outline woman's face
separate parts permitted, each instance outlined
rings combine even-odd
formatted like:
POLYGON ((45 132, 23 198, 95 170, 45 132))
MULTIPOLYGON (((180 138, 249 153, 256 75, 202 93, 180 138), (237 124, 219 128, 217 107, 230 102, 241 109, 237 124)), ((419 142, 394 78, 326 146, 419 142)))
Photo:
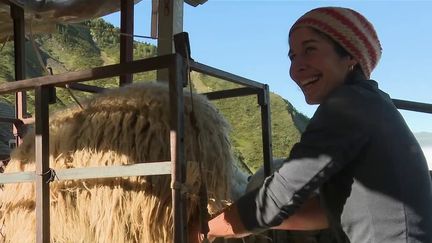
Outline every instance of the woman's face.
POLYGON ((357 63, 354 59, 349 56, 342 57, 336 53, 334 45, 329 39, 310 28, 296 28, 291 34, 289 40, 290 49, 289 56, 291 60, 290 73, 291 77, 301 89, 305 96, 307 104, 320 104, 328 95, 333 90, 344 83, 345 78, 349 72, 351 67, 357 63))

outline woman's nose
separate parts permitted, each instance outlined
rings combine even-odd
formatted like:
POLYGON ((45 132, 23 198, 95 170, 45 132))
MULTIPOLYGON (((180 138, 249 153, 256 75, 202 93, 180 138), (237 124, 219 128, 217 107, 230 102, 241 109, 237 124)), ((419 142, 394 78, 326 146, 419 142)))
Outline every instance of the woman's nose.
POLYGON ((300 56, 299 56, 295 58, 296 59, 292 61, 291 66, 291 67, 294 72, 301 72, 305 70, 307 66, 305 62, 304 58, 303 58, 300 56))

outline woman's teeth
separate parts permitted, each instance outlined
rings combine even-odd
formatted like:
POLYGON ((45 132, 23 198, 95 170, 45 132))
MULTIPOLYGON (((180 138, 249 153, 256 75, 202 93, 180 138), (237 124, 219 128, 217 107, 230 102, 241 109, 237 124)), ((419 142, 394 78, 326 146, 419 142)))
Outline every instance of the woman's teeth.
POLYGON ((319 79, 319 76, 315 76, 313 77, 312 77, 302 81, 301 84, 303 86, 305 86, 315 82, 319 79))

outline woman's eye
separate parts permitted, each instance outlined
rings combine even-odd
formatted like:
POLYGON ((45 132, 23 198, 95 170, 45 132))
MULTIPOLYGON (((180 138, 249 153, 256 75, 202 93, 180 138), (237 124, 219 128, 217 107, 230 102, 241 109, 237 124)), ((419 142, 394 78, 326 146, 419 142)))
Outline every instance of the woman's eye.
POLYGON ((306 47, 304 52, 307 54, 308 54, 313 51, 317 49, 314 47, 306 47))

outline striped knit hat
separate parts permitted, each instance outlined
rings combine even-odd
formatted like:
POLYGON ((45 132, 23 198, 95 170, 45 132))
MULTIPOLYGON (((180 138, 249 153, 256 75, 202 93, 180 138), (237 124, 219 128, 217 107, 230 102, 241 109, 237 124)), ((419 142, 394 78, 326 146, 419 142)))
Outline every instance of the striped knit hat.
POLYGON ((311 10, 298 19, 291 28, 290 33, 296 28, 303 27, 310 27, 326 34, 339 44, 358 61, 366 77, 369 78, 372 71, 376 66, 381 56, 381 46, 376 32, 373 26, 366 18, 356 11, 347 8, 335 7, 324 7, 311 10))

